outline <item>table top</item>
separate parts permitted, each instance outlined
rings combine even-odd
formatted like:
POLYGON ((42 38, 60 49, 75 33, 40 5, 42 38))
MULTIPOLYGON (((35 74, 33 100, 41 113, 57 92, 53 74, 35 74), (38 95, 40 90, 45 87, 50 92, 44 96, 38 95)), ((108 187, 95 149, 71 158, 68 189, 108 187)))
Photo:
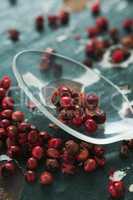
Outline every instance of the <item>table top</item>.
MULTIPOLYGON (((47 25, 43 33, 39 33, 35 30, 34 23, 34 19, 36 16, 41 14, 46 15, 47 13, 54 12, 59 8, 62 1, 60 0, 50 0, 47 2, 44 0, 39 0, 35 1, 31 0, 26 1, 20 0, 5 0, 0 3, 0 20, 1 24, 0 33, 0 77, 6 74, 10 75, 13 80, 13 86, 18 86, 12 71, 12 61, 15 54, 25 49, 39 49, 43 50, 48 47, 54 48, 57 52, 73 58, 82 62, 84 59, 84 44, 73 38, 79 34, 84 40, 85 34, 85 28, 90 25, 93 25, 95 18, 93 18, 87 8, 81 13, 73 13, 71 16, 71 20, 69 26, 60 28, 56 30, 51 30, 47 25), (14 27, 20 31, 21 33, 19 42, 13 43, 8 39, 7 30, 14 27), (14 4, 10 3, 14 1, 14 4)), ((0 199, 4 200, 8 199, 15 200, 19 199, 24 200, 65 200, 69 199, 80 200, 107 200, 108 198, 106 187, 108 179, 107 175, 111 165, 112 166, 118 169, 122 169, 130 166, 132 168, 133 161, 132 156, 124 162, 118 156, 119 143, 111 145, 107 145, 107 167, 103 170, 99 170, 91 174, 84 174, 82 171, 76 175, 71 177, 65 177, 59 173, 56 174, 56 180, 51 187, 42 188, 38 183, 31 185, 24 182, 22 174, 19 170, 16 176, 10 181, 3 183, 0 179, 0 199), (8 194, 1 198, 3 191, 8 194)), ((102 0, 102 8, 103 6, 102 14, 108 17, 111 21, 111 26, 120 26, 122 21, 126 17, 132 17, 133 9, 133 1, 123 0, 112 0, 110 1, 102 0)), ((131 92, 128 97, 132 101, 133 77, 133 67, 122 69, 112 69, 100 68, 96 63, 95 67, 99 70, 111 80, 119 86, 123 86, 127 85, 131 88, 131 92)), ((16 107, 20 107, 26 114, 26 118, 42 130, 50 130, 47 126, 49 122, 39 111, 37 115, 35 115, 31 112, 19 101, 21 92, 19 88, 17 90, 12 87, 12 93, 15 97, 17 101, 16 107)), ((133 181, 133 177, 132 170, 130 170, 128 176, 125 181, 129 186, 133 181)), ((58 136, 69 138, 67 134, 59 130, 58 136)), ((133 198, 132 194, 127 193, 124 200, 132 200, 133 198)), ((51 130, 49 131, 53 134, 58 134, 51 130)), ((23 98, 27 101, 27 96, 23 98)), ((23 167, 23 163, 19 164, 23 167)))

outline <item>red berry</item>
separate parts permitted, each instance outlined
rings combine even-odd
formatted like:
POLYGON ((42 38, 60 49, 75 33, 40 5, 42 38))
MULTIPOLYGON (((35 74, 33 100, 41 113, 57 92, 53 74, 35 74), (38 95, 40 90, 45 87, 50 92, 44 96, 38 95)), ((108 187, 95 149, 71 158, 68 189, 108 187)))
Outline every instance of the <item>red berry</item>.
POLYGON ((123 181, 117 181, 109 183, 108 190, 112 198, 118 198, 123 197, 125 191, 125 187, 123 181))
POLYGON ((77 161, 82 162, 86 161, 88 159, 89 155, 89 151, 85 148, 83 149, 81 149, 79 154, 77 156, 77 158, 76 156, 77 161))
POLYGON ((39 133, 35 130, 33 130, 29 132, 28 135, 28 142, 32 144, 37 144, 37 143, 39 139, 39 133))
POLYGON ((19 40, 20 32, 15 29, 11 29, 8 31, 9 37, 10 39, 15 42, 19 40))
POLYGON ((124 36, 121 40, 122 45, 128 49, 132 49, 133 47, 133 36, 131 35, 126 35, 128 36, 124 36))
POLYGON ((89 44, 88 42, 85 48, 85 51, 87 56, 94 56, 95 52, 96 48, 95 50, 95 45, 93 41, 91 41, 93 40, 89 41, 89 44))
POLYGON ((61 156, 62 160, 66 163, 70 163, 68 164, 73 163, 74 163, 75 159, 76 158, 72 155, 69 154, 71 153, 69 153, 65 150, 61 156))
POLYGON ((26 171, 25 176, 26 181, 30 183, 31 183, 35 182, 36 178, 36 175, 34 171, 28 170, 30 171, 26 171))
POLYGON ((123 51, 118 49, 119 50, 115 50, 112 54, 112 61, 115 63, 119 63, 123 61, 124 59, 124 52, 123 51))
POLYGON ((102 30, 106 30, 108 27, 108 21, 106 17, 98 17, 96 20, 96 24, 98 28, 102 31, 102 30))
POLYGON ((0 122, 0 127, 5 128, 7 128, 10 124, 11 122, 7 119, 2 119, 0 122))
POLYGON ((36 28, 38 31, 42 31, 44 28, 44 17, 40 15, 41 16, 37 16, 35 20, 36 28))
POLYGON ((83 120, 81 116, 76 116, 72 119, 72 123, 77 126, 80 126, 82 124, 83 120))
POLYGON ((63 108, 68 108, 72 106, 72 101, 71 97, 67 96, 62 96, 64 97, 61 97, 60 103, 63 108))
POLYGON ((85 122, 85 126, 88 133, 92 133, 96 132, 96 131, 98 127, 96 123, 93 119, 89 119, 85 122))
POLYGON ((14 101, 12 97, 4 97, 1 104, 3 109, 13 109, 14 105, 14 101))
POLYGON ((11 119, 12 113, 13 111, 10 109, 6 109, 2 111, 0 115, 1 115, 2 118, 11 119))
POLYGON ((38 160, 39 160, 43 157, 44 153, 43 148, 39 146, 35 146, 32 150, 32 156, 38 160))
POLYGON ((26 145, 27 143, 27 134, 22 132, 20 134, 19 132, 18 139, 18 143, 21 145, 26 145))
POLYGON ((80 147, 83 149, 92 150, 94 145, 93 144, 81 141, 80 143, 80 147))
POLYGON ((4 164, 5 169, 11 172, 12 173, 16 172, 15 171, 15 167, 16 168, 14 163, 11 161, 7 162, 4 164))
POLYGON ((30 157, 27 161, 27 168, 31 170, 35 170, 37 168, 38 164, 37 159, 33 158, 35 157, 30 157))
POLYGON ((48 148, 46 153, 47 155, 47 157, 51 158, 55 158, 56 159, 60 158, 60 153, 57 149, 53 148, 48 148))
POLYGON ((97 27, 93 26, 94 27, 90 27, 87 29, 87 33, 89 38, 96 37, 98 35, 99 31, 97 27))
POLYGON ((75 173, 76 169, 74 165, 69 163, 63 163, 61 169, 62 173, 65 174, 71 175, 75 173))
POLYGON ((1 84, 0 84, 2 88, 6 89, 6 90, 10 88, 11 84, 11 80, 9 76, 4 76, 1 81, 1 84))
POLYGON ((43 185, 48 185, 52 184, 54 179, 53 175, 49 172, 48 171, 44 171, 40 176, 40 183, 43 185))
POLYGON ((4 96, 5 98, 6 92, 6 90, 4 88, 0 87, 0 98, 1 100, 4 96))
POLYGON ((79 144, 72 140, 67 140, 69 141, 65 142, 65 148, 68 153, 68 154, 73 155, 77 155, 75 154, 79 153, 79 144))
POLYGON ((96 1, 96 2, 93 3, 91 7, 91 11, 93 15, 94 14, 95 16, 95 14, 99 14, 100 10, 100 3, 96 1))
POLYGON ((28 132, 30 129, 30 124, 29 124, 26 122, 21 122, 18 126, 18 130, 21 132, 28 132))
POLYGON ((57 27, 58 25, 58 21, 59 19, 57 15, 50 15, 49 14, 48 19, 49 26, 53 27, 57 27))
POLYGON ((59 14, 59 19, 61 24, 64 25, 68 24, 69 20, 69 13, 66 11, 62 10, 59 14))
POLYGON ((95 157, 96 162, 98 166, 102 168, 103 167, 104 167, 106 163, 106 159, 104 158, 95 157))
POLYGON ((88 94, 87 97, 87 103, 90 105, 91 104, 95 106, 93 107, 97 107, 99 102, 99 97, 95 94, 88 94))
POLYGON ((91 159, 91 158, 87 160, 86 160, 84 164, 84 171, 87 172, 91 172, 95 170, 97 166, 96 163, 95 159, 91 159))
POLYGON ((57 148, 57 149, 61 147, 62 143, 62 140, 59 138, 51 138, 48 142, 48 148, 57 148))
POLYGON ((106 119, 106 113, 100 110, 98 110, 95 112, 95 116, 94 114, 93 118, 97 124, 101 124, 105 123, 106 119))
POLYGON ((119 30, 116 28, 114 27, 109 30, 109 34, 112 39, 117 42, 118 40, 119 42, 119 30))
POLYGON ((95 145, 94 148, 94 154, 99 157, 103 156, 105 152, 105 148, 104 147, 99 145, 95 145))
POLYGON ((128 31, 132 31, 133 29, 133 19, 126 19, 124 20, 122 25, 124 29, 128 31))
POLYGON ((8 153, 9 157, 14 158, 19 158, 21 151, 19 146, 13 145, 14 146, 10 146, 8 150, 8 153))
POLYGON ((24 119, 24 113, 20 111, 16 111, 12 113, 12 120, 16 121, 17 122, 22 122, 24 119))
POLYGON ((7 127, 7 133, 9 138, 12 139, 14 138, 15 139, 17 132, 17 127, 13 125, 11 125, 7 127))
POLYGON ((46 162, 46 166, 47 170, 52 171, 57 171, 55 170, 59 169, 59 163, 57 159, 47 159, 46 162))
POLYGON ((97 52, 99 50, 100 53, 100 49, 101 51, 104 50, 105 46, 105 41, 104 40, 96 39, 95 38, 94 42, 97 52))
POLYGON ((108 192, 109 192, 112 198, 119 198, 115 189, 113 185, 114 184, 110 184, 108 188, 108 192))

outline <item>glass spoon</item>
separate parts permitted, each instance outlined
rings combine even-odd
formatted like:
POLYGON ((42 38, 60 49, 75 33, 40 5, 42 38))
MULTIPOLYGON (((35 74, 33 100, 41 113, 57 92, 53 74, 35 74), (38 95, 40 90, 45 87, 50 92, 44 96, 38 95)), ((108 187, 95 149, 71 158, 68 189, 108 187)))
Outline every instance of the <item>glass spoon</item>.
POLYGON ((20 87, 44 115, 48 118, 55 124, 68 133, 84 141, 96 144, 107 144, 123 140, 129 139, 133 139, 133 119, 125 117, 120 115, 120 111, 125 103, 128 104, 130 110, 133 115, 133 109, 128 100, 126 96, 122 93, 120 89, 104 76, 97 72, 72 59, 66 57, 53 52, 45 51, 30 50, 26 50, 19 53, 14 57, 13 64, 13 71, 20 87), (92 134, 88 134, 84 129, 69 126, 63 123, 57 119, 56 109, 52 103, 50 99, 53 91, 62 84, 74 88, 74 89, 82 92, 95 93, 100 97, 100 108, 106 112, 107 119, 104 125, 99 127, 96 133, 92 134))

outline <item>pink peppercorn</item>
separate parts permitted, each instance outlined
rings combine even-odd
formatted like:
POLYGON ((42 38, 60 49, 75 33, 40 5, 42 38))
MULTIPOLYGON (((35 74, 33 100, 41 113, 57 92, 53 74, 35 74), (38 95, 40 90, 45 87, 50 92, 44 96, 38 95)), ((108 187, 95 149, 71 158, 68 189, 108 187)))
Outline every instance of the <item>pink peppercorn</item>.
POLYGON ((96 25, 101 31, 106 30, 107 30, 108 26, 108 21, 106 17, 100 16, 102 17, 98 17, 96 20, 96 25))
POLYGON ((9 37, 13 42, 15 42, 19 40, 20 32, 15 29, 11 29, 8 31, 9 37))
POLYGON ((100 13, 100 3, 101 2, 97 1, 93 3, 91 7, 91 10, 92 14, 96 15, 100 13))
POLYGON ((69 22, 69 12, 62 10, 59 14, 59 20, 62 25, 67 25, 69 22))
POLYGON ((84 166, 84 171, 87 172, 91 172, 95 170, 97 166, 95 159, 91 158, 89 158, 89 159, 85 161, 84 166))
POLYGON ((93 133, 96 132, 96 131, 98 127, 96 123, 93 119, 88 119, 85 123, 85 127, 88 133, 89 135, 89 133, 93 133))
POLYGON ((126 19, 124 20, 122 25, 125 30, 128 31, 132 31, 133 29, 133 19, 126 19))
POLYGON ((40 16, 37 16, 35 20, 36 29, 39 31, 42 31, 44 28, 44 18, 41 14, 40 16))
POLYGON ((108 191, 110 194, 112 198, 119 199, 119 198, 124 196, 125 188, 123 181, 116 181, 114 182, 110 182, 108 187, 108 191))

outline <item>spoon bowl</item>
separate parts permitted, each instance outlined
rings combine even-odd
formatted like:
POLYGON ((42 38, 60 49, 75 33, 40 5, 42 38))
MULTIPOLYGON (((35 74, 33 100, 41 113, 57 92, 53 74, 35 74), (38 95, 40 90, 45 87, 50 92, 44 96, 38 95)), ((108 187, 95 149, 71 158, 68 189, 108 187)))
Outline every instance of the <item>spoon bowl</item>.
POLYGON ((98 72, 86 67, 86 66, 74 60, 58 54, 53 52, 43 51, 30 50, 26 50, 19 53, 14 57, 13 64, 13 71, 20 87, 43 114, 48 118, 55 124, 68 133, 84 141, 96 144, 107 144, 119 141, 125 139, 129 139, 133 138, 133 134, 131 132, 133 128, 133 118, 126 118, 120 115, 120 111, 122 107, 125 102, 128 104, 131 111, 133 114, 133 110, 126 96, 122 93, 120 89, 109 80, 98 72), (51 102, 51 96, 54 90, 61 85, 65 85, 70 87, 78 91, 89 93, 96 93, 100 98, 100 107, 107 115, 107 119, 104 125, 99 127, 96 133, 92 134, 87 134, 85 130, 80 128, 76 128, 72 126, 68 126, 57 119, 57 115, 56 110, 54 106, 51 102))

